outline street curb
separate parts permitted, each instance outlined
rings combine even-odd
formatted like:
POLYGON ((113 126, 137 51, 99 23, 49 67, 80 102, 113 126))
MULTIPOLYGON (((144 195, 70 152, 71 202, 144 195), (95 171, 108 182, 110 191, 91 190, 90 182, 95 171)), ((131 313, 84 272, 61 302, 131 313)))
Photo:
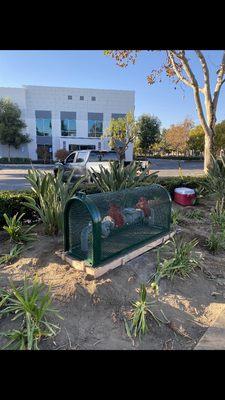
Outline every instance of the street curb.
POLYGON ((213 323, 206 331, 194 349, 195 350, 225 350, 225 304, 221 304, 222 308, 222 309, 217 316, 213 323))

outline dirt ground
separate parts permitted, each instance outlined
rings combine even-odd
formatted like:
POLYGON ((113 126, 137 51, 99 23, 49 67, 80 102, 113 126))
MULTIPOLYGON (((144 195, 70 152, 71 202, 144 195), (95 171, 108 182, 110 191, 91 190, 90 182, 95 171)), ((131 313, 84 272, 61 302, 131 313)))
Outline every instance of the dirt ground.
MULTIPOLYGON (((204 333, 219 313, 225 300, 225 251, 213 255, 205 248, 205 240, 210 230, 209 213, 212 203, 205 200, 197 207, 203 211, 205 217, 203 221, 194 221, 186 219, 178 226, 179 232, 187 241, 198 237, 199 243, 196 250, 202 253, 204 258, 201 262, 201 268, 197 268, 186 280, 175 277, 172 282, 166 279, 160 280, 159 295, 158 299, 153 298, 149 284, 148 289, 150 301, 156 301, 151 310, 163 321, 160 326, 153 320, 149 318, 149 331, 141 340, 137 339, 133 342, 127 336, 124 324, 124 318, 128 318, 132 302, 138 298, 137 291, 141 283, 147 284, 156 267, 156 250, 152 250, 95 280, 87 279, 83 272, 76 271, 64 262, 54 253, 62 247, 62 239, 50 238, 44 235, 40 226, 37 241, 25 248, 20 259, 11 265, 0 267, 0 287, 7 287, 10 279, 22 284, 25 275, 31 277, 38 276, 46 285, 51 287, 54 298, 54 304, 64 319, 60 320, 54 317, 52 321, 58 323, 60 327, 60 331, 54 339, 48 339, 41 342, 40 349, 63 350, 75 349, 82 350, 109 350, 134 350, 155 349, 160 350, 193 349, 204 333)), ((12 322, 7 318, 1 318, 0 323, 0 332, 5 331, 12 328, 12 322)), ((4 235, 0 231, 1 253, 8 247, 4 235)), ((180 208, 184 214, 192 207, 183 207, 173 204, 173 208, 180 208)), ((166 257, 166 250, 161 249, 161 254, 166 257)), ((0 339, 0 346, 4 343, 4 339, 0 339)))

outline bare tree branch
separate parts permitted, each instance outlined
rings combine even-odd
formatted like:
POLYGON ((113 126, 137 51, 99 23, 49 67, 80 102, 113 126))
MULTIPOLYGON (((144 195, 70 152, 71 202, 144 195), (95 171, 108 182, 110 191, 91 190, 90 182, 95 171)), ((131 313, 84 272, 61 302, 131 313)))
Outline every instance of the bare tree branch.
POLYGON ((198 83, 192 70, 189 64, 185 54, 185 51, 182 51, 180 56, 179 57, 181 60, 184 69, 187 75, 191 81, 193 85, 194 97, 196 105, 196 107, 199 119, 206 132, 210 135, 210 130, 205 118, 201 101, 200 96, 198 83))
POLYGON ((209 71, 207 63, 205 57, 201 51, 202 50, 195 50, 195 51, 197 55, 200 60, 201 63, 204 76, 204 81, 205 85, 203 89, 206 94, 206 95, 210 102, 212 102, 212 98, 211 93, 210 86, 209 71))
POLYGON ((184 77, 182 75, 177 68, 175 63, 174 56, 175 54, 177 57, 177 53, 175 51, 169 50, 168 53, 168 55, 174 70, 179 80, 186 84, 186 85, 192 87, 193 89, 193 84, 188 80, 184 77))
POLYGON ((196 53, 201 63, 204 76, 204 86, 203 90, 204 90, 205 101, 205 105, 207 112, 208 125, 212 127, 212 129, 215 122, 215 117, 213 111, 213 106, 211 93, 210 86, 209 70, 208 67, 206 60, 201 50, 195 50, 196 53))
POLYGON ((216 113, 216 111, 218 100, 219 95, 221 87, 225 80, 225 78, 223 81, 223 77, 225 72, 225 51, 224 49, 223 54, 220 68, 218 72, 217 80, 214 92, 213 101, 213 106, 215 115, 216 113))

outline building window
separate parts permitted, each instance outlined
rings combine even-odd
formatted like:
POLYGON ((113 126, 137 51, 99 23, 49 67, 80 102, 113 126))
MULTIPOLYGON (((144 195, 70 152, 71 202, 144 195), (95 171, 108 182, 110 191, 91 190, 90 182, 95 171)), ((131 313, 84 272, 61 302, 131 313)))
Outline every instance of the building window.
POLYGON ((92 101, 96 101, 96 97, 94 96, 92 96, 91 99, 92 101))
POLYGON ((88 120, 88 136, 91 137, 100 137, 103 133, 103 125, 102 121, 94 120, 88 120))
POLYGON ((126 114, 114 113, 111 115, 112 120, 113 119, 125 118, 126 114))
POLYGON ((36 118, 36 132, 37 136, 51 136, 52 134, 52 130, 51 119, 49 118, 36 118))
POLYGON ((51 115, 51 111, 37 110, 35 111, 36 123, 36 135, 39 136, 51 136, 52 134, 51 115))
POLYGON ((101 113, 88 113, 88 136, 91 137, 101 137, 103 133, 103 114, 101 113))
POLYGON ((68 95, 68 100, 72 100, 72 95, 68 95))
POLYGON ((65 120, 61 120, 61 135, 64 136, 76 136, 76 120, 74 119, 63 119, 65 120))
POLYGON ((61 118, 61 136, 76 136, 76 113, 74 112, 61 112, 60 116, 61 118))
POLYGON ((80 96, 80 100, 84 100, 84 96, 80 96))
POLYGON ((69 151, 85 150, 95 150, 95 145, 83 145, 69 144, 69 151))

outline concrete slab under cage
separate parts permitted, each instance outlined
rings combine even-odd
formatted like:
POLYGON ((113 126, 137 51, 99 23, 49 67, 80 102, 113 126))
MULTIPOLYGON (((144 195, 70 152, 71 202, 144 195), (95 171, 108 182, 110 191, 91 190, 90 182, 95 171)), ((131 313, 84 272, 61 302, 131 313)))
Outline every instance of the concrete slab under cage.
POLYGON ((108 261, 100 266, 95 268, 88 265, 86 261, 82 261, 74 258, 67 254, 67 252, 59 251, 55 253, 62 258, 62 260, 66 262, 76 269, 84 272, 90 276, 94 279, 99 277, 111 270, 112 270, 127 263, 129 261, 154 248, 165 243, 168 239, 173 237, 177 231, 171 231, 171 232, 163 236, 140 247, 114 259, 112 261, 108 261))

